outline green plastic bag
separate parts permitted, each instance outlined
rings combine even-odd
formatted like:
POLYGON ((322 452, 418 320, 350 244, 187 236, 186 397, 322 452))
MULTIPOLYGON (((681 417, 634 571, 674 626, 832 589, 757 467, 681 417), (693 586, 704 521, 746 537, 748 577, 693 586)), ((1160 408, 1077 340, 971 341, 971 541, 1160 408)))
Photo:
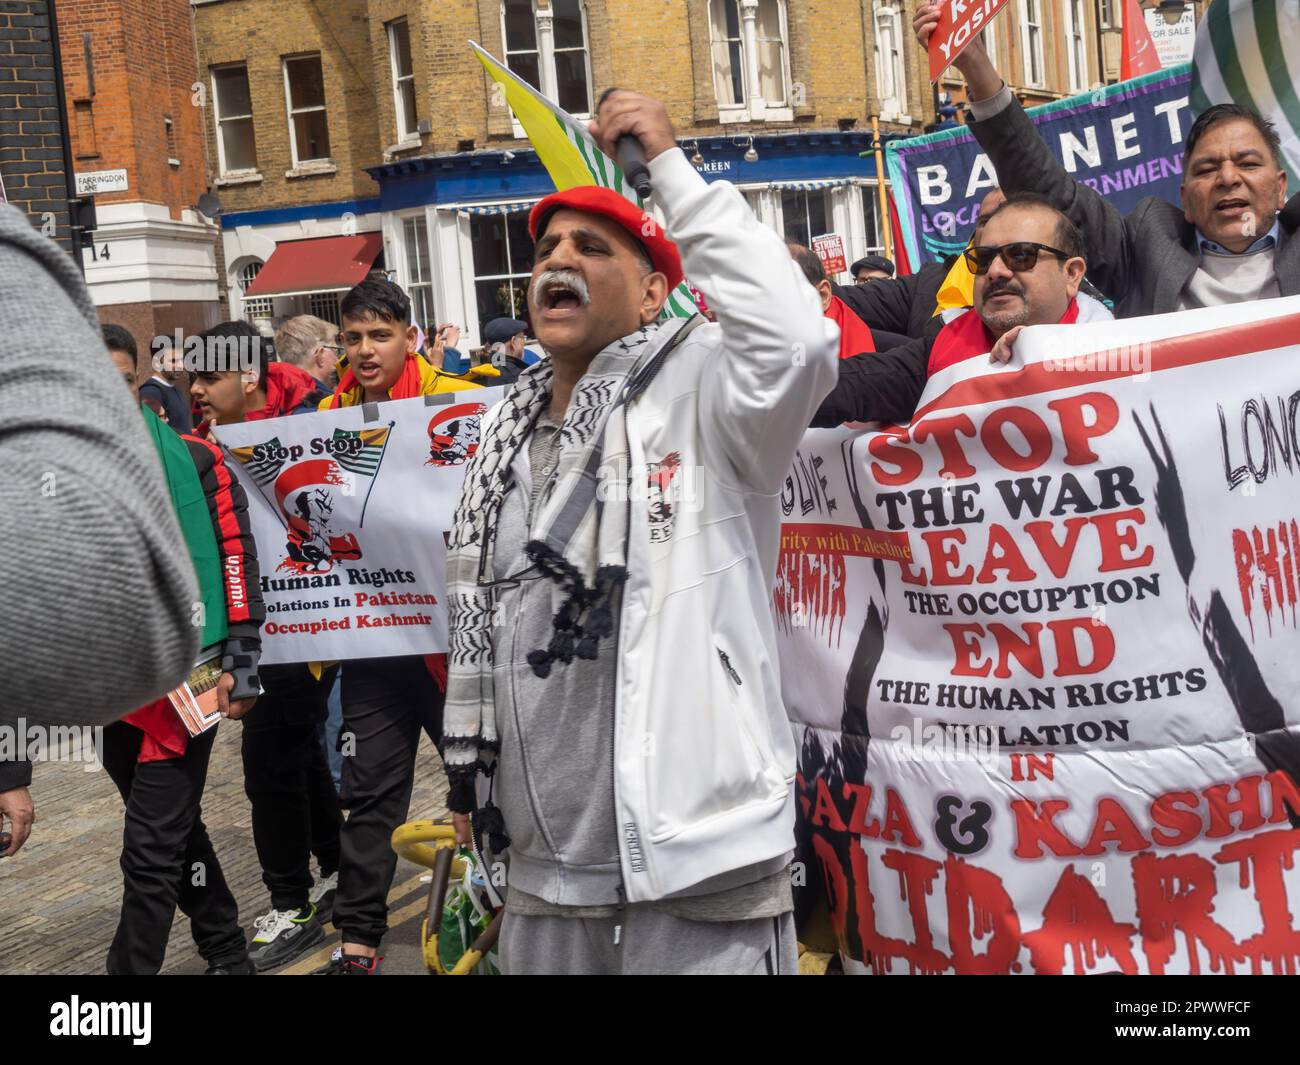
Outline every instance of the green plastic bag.
MULTIPOLYGON (((465 864, 465 874, 460 880, 449 883, 444 903, 438 941, 438 956, 444 970, 450 972, 492 920, 493 914, 487 907, 485 879, 473 852, 464 846, 458 849, 456 857, 465 864)), ((472 971, 471 975, 500 975, 497 950, 494 946, 472 971)))

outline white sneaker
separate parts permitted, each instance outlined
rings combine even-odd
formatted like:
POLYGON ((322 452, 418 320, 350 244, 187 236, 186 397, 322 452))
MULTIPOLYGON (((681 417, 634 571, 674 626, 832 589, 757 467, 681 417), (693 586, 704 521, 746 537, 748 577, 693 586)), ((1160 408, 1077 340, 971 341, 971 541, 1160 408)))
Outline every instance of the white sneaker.
POLYGON ((279 911, 274 909, 254 921, 257 932, 250 947, 249 958, 259 972, 284 964, 300 956, 324 938, 324 930, 316 920, 316 909, 310 905, 302 910, 279 911))
POLYGON ((337 870, 328 877, 319 877, 309 896, 309 901, 316 909, 317 920, 322 924, 332 923, 334 902, 336 897, 338 884, 338 874, 337 870))

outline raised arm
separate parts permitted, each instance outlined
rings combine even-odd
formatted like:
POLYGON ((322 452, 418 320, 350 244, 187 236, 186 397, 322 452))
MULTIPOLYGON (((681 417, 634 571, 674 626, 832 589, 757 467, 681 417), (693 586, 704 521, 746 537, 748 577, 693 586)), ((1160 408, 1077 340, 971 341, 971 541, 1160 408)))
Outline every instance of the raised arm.
POLYGON ((779 491, 798 443, 821 399, 835 385, 839 330, 822 314, 815 290, 809 285, 778 235, 758 221, 740 193, 728 182, 706 183, 676 147, 654 159, 650 165, 656 196, 665 217, 667 232, 679 245, 687 277, 701 290, 716 313, 724 350, 705 370, 699 395, 702 439, 727 456, 745 486, 767 494, 779 491))
POLYGON ((708 452, 726 459, 738 488, 770 494, 780 492, 797 444, 819 402, 835 383, 839 329, 822 315, 819 298, 791 257, 782 238, 759 222, 740 193, 727 181, 708 185, 682 153, 663 103, 640 94, 616 89, 606 97, 590 129, 603 149, 613 152, 620 136, 636 137, 649 164, 655 201, 680 252, 685 274, 703 293, 717 314, 717 324, 700 328, 692 338, 722 335, 721 352, 703 368, 699 393, 699 434, 708 452))
MULTIPOLYGON (((1109 297, 1118 301, 1130 290, 1133 248, 1129 230, 1120 211, 1086 185, 1075 181, 1052 152, 994 67, 978 38, 952 63, 967 81, 970 104, 969 128, 995 168, 1001 188, 1008 195, 1031 191, 1045 197, 1078 227, 1087 244, 1088 278, 1109 297)), ((912 22, 922 47, 926 48, 939 16, 939 6, 931 1, 920 6, 912 22)))
POLYGON ((928 358, 931 342, 926 338, 916 338, 899 347, 886 351, 859 355, 838 361, 838 382, 821 403, 810 422, 813 428, 832 427, 851 421, 881 421, 902 424, 910 422, 926 383, 928 358))

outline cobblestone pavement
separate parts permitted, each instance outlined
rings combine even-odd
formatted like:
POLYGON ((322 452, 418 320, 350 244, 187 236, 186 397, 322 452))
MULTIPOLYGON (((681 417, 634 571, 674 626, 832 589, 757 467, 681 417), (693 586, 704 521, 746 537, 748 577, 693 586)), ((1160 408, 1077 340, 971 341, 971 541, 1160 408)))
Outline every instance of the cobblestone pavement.
MULTIPOLYGON (((0 974, 103 974, 107 952, 116 927, 121 897, 120 851, 122 824, 122 802, 106 771, 88 771, 88 763, 54 762, 36 764, 32 789, 37 819, 30 840, 15 858, 0 860, 0 974)), ((243 789, 239 722, 219 725, 203 805, 203 816, 226 878, 239 903, 241 922, 251 938, 253 918, 269 906, 252 840, 250 807, 243 789)), ((402 860, 399 864, 390 898, 390 932, 385 941, 386 973, 421 972, 417 935, 426 892, 419 876, 425 871, 402 860)), ((418 758, 409 819, 445 817, 446 781, 435 749, 425 739, 418 758)), ((204 966, 189 935, 188 920, 178 912, 172 930, 163 973, 202 973, 204 966)), ((326 942, 303 962, 323 964, 337 938, 331 931, 326 942)), ((284 971, 293 975, 310 967, 301 962, 284 971)))

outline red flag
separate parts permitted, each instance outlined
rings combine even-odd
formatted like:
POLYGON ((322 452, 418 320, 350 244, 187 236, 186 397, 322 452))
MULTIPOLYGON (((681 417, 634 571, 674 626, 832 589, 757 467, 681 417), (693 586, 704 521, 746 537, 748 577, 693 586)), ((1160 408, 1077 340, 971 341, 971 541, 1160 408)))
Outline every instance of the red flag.
POLYGON ((895 276, 901 277, 913 273, 910 263, 909 263, 898 214, 892 196, 888 197, 890 223, 892 238, 892 249, 895 266, 895 276))
POLYGON ((1120 72, 1121 81, 1162 70, 1161 64, 1143 13, 1137 0, 1126 0, 1123 22, 1123 33, 1120 72))

